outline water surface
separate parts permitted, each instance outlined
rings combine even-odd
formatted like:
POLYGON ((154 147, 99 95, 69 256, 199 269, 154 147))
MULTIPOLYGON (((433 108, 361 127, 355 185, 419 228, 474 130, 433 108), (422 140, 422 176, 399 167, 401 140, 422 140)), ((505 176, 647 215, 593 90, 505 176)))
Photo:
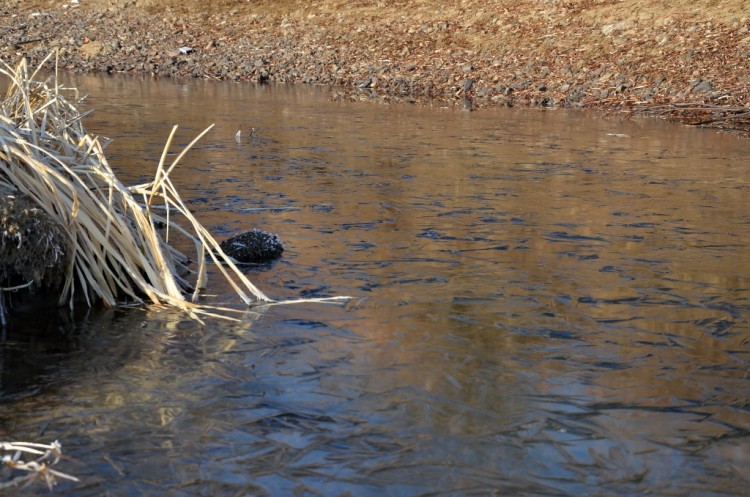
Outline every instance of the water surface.
MULTIPOLYGON (((346 305, 299 304, 250 312, 240 324, 212 321, 203 328, 175 312, 148 310, 80 311, 75 318, 27 317, 13 325, 2 347, 0 426, 4 439, 61 440, 69 458, 58 467, 83 479, 79 485, 63 483, 65 495, 172 496, 300 495, 349 496, 495 495, 745 495, 750 461, 750 246, 748 142, 724 135, 652 121, 560 111, 508 110, 474 112, 330 102, 322 89, 75 76, 72 82, 89 94, 89 130, 115 139, 107 151, 126 184, 151 178, 172 124, 181 124, 176 142, 183 146, 212 122, 217 125, 171 176, 190 206, 219 239, 256 226, 279 234, 288 248, 280 262, 247 268, 248 276, 272 298, 348 295, 355 297, 346 305)), ((229 288, 214 276, 207 301, 236 304, 229 288)))

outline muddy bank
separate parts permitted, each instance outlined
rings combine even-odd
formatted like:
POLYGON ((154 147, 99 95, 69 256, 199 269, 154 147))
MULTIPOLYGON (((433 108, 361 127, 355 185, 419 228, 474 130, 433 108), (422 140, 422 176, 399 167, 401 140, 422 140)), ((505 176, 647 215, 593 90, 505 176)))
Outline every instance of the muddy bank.
POLYGON ((607 109, 654 108, 679 104, 699 104, 703 116, 716 106, 742 110, 750 104, 750 5, 741 0, 727 0, 718 7, 707 1, 640 2, 531 0, 486 2, 468 1, 445 5, 435 1, 392 2, 211 2, 208 7, 192 0, 181 2, 142 0, 67 3, 61 1, 9 1, 0 10, 2 57, 9 61, 23 55, 35 62, 58 48, 60 66, 67 70, 218 79, 272 83, 302 83, 333 86, 332 97, 342 99, 418 102, 475 109, 490 106, 598 107, 607 109))

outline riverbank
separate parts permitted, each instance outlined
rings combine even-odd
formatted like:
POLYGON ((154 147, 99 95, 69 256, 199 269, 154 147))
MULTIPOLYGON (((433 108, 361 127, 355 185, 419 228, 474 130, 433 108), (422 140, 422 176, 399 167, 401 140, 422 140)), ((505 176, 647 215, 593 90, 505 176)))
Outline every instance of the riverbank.
POLYGON ((25 55, 33 64, 57 48, 60 68, 75 71, 144 74, 272 83, 302 83, 332 86, 332 98, 389 102, 409 102, 474 109, 495 106, 581 107, 666 113, 693 113, 698 120, 734 113, 734 125, 739 125, 750 104, 750 6, 742 0, 711 1, 517 0, 442 2, 422 0, 408 2, 344 1, 300 2, 296 0, 248 2, 222 0, 205 5, 195 0, 126 0, 63 2, 12 0, 0 9, 0 35, 3 41, 2 58, 9 61, 25 55))

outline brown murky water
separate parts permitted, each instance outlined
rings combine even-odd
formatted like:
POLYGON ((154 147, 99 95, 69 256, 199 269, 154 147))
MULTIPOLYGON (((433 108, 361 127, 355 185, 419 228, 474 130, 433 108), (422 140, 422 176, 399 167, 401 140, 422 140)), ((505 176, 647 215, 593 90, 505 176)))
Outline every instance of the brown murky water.
MULTIPOLYGON (((68 458, 57 468, 82 478, 82 484, 62 484, 65 495, 275 496, 578 495, 744 496, 750 481, 750 180, 747 141, 653 121, 632 121, 559 111, 452 112, 447 110, 331 103, 320 90, 226 84, 77 77, 73 83, 91 94, 89 129, 115 139, 108 151, 128 184, 152 175, 171 125, 180 124, 183 144, 212 122, 218 125, 172 176, 200 219, 221 238, 253 226, 279 233, 288 248, 282 261, 247 269, 250 278, 272 297, 350 295, 356 298, 346 306, 309 304, 271 308, 239 325, 216 322, 200 327, 173 313, 139 310, 82 313, 76 319, 32 317, 14 325, 2 347, 0 426, 3 439, 61 440, 68 458), (51 339, 30 332, 42 328, 51 339)), ((211 299, 227 303, 232 294, 219 284, 211 299)))

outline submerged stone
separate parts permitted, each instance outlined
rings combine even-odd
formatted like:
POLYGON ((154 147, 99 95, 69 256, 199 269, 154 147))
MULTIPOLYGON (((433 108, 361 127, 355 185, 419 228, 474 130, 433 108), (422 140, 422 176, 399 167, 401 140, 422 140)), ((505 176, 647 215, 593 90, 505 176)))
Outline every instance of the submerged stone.
POLYGON ((220 247, 226 254, 241 263, 257 263, 268 262, 281 256, 283 252, 284 248, 283 244, 277 234, 269 233, 258 229, 254 229, 229 238, 221 242, 220 247))

